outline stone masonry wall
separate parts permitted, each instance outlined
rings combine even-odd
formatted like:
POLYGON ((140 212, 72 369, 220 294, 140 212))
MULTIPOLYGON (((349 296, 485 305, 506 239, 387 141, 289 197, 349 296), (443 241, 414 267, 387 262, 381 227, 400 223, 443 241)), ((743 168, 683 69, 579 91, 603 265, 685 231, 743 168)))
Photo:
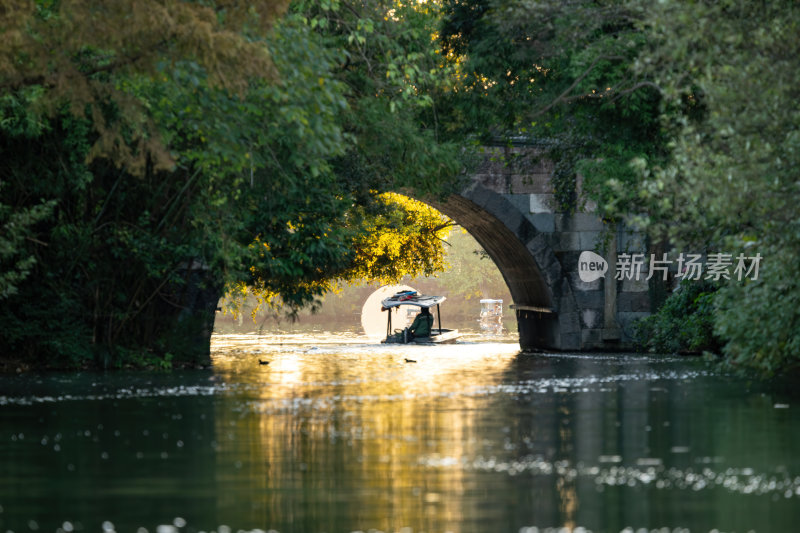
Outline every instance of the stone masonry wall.
MULTIPOLYGON (((634 320, 648 315, 651 310, 650 286, 647 280, 616 279, 616 259, 620 253, 647 253, 647 243, 644 235, 620 226, 612 228, 601 220, 594 212, 594 205, 587 201, 584 211, 571 214, 558 212, 550 179, 553 167, 551 162, 537 159, 536 153, 529 148, 507 147, 486 147, 486 157, 473 175, 474 183, 505 198, 545 239, 561 266, 561 274, 568 287, 558 287, 558 283, 550 283, 553 294, 553 309, 557 316, 557 331, 549 334, 554 340, 555 348, 566 350, 614 349, 631 345, 634 320), (581 280, 578 271, 578 258, 583 251, 593 251, 607 260, 610 269, 604 277, 588 283, 581 280)), ((579 178, 578 195, 582 193, 579 178)))

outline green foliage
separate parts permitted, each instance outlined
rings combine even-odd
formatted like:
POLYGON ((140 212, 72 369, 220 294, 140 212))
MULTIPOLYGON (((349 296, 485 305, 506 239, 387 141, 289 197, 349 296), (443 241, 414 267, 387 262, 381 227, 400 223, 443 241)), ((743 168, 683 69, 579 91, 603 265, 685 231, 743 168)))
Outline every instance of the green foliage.
POLYGON ((567 211, 582 207, 583 198, 576 197, 577 173, 584 175, 583 189, 587 197, 597 202, 601 216, 616 216, 618 208, 633 205, 634 195, 619 195, 639 180, 627 166, 633 156, 657 160, 663 157, 665 141, 658 121, 660 96, 654 85, 631 68, 646 41, 646 35, 636 24, 637 16, 624 1, 598 3, 589 1, 571 2, 549 1, 530 3, 502 0, 453 0, 445 2, 442 36, 447 52, 459 58, 459 83, 450 100, 448 123, 458 127, 458 131, 488 140, 498 137, 524 139, 540 147, 542 154, 555 163, 554 187, 561 209, 567 211))
POLYGON ((445 94, 453 85, 453 67, 445 60, 434 36, 438 30, 439 16, 437 3, 396 2, 391 0, 368 2, 340 1, 332 2, 300 1, 293 4, 291 9, 303 17, 320 37, 326 48, 341 51, 340 68, 335 71, 336 79, 345 84, 348 106, 344 116, 343 128, 353 141, 346 155, 337 161, 336 172, 359 199, 368 196, 370 190, 412 192, 416 196, 440 196, 453 190, 454 178, 461 169, 461 140, 448 137, 439 117, 445 94))
POLYGON ((733 248, 776 237, 784 224, 794 220, 797 189, 795 171, 800 137, 795 133, 800 122, 800 115, 795 104, 799 69, 797 55, 792 52, 800 42, 797 31, 800 15, 790 2, 773 2, 766 8, 729 2, 684 4, 675 2, 664 2, 650 12, 652 43, 639 62, 639 69, 658 79, 667 98, 663 120, 674 140, 669 165, 640 161, 643 182, 639 198, 653 215, 648 221, 653 229, 681 247, 723 243, 733 248), (705 111, 696 113, 697 106, 705 111))
MULTIPOLYGON (((36 221, 36 239, 26 239, 20 253, 35 257, 35 264, 30 275, 6 301, 1 310, 4 343, 10 352, 34 364, 83 366, 97 360, 101 365, 114 358, 116 347, 152 341, 158 330, 158 310, 153 303, 167 297, 166 285, 178 279, 176 259, 169 254, 186 252, 186 244, 168 242, 165 236, 148 232, 151 223, 147 215, 158 201, 156 175, 136 179, 106 163, 85 164, 85 157, 92 143, 89 123, 65 114, 50 123, 36 139, 8 134, 1 137, 3 153, 14 153, 3 168, 3 202, 16 206, 16 212, 23 212, 43 202, 52 207, 49 215, 36 221)), ((160 328, 171 327, 167 320, 160 328)))
POLYGON ((155 27, 139 27, 152 17, 124 2, 101 14, 92 3, 77 3, 74 11, 88 16, 80 20, 57 6, 34 20, 23 9, 14 20, 15 37, 0 48, 0 70, 9 75, 0 109, 0 150, 9 156, 0 170, 0 267, 4 304, 0 311, 0 336, 8 350, 31 363, 53 366, 157 367, 203 361, 203 353, 190 340, 202 331, 222 290, 249 286, 293 311, 314 303, 336 278, 350 279, 356 271, 378 278, 433 271, 441 266, 440 218, 400 201, 379 201, 381 191, 403 189, 431 195, 443 194, 460 169, 457 145, 437 139, 433 95, 442 82, 434 64, 437 53, 431 34, 435 14, 421 8, 397 6, 394 18, 385 16, 392 4, 303 3, 267 33, 269 5, 238 17, 238 8, 189 4, 168 6, 158 13, 166 19, 184 17, 155 43, 150 41, 155 27), (361 264, 382 249, 370 240, 380 238, 385 231, 407 244, 402 263, 361 264), (8 62, 39 52, 41 43, 26 32, 43 35, 58 53, 52 62, 17 67, 8 62), (67 33, 65 24, 81 27, 97 14, 106 22, 96 34, 67 33), (73 76, 74 86, 61 82, 73 76))
POLYGON ((398 283, 405 276, 430 276, 445 269, 443 244, 453 223, 434 209, 422 203, 394 193, 385 193, 377 198, 377 209, 368 214, 362 210, 363 221, 360 225, 365 231, 357 236, 353 245, 356 253, 354 265, 341 278, 349 281, 362 280, 384 284, 398 283))
MULTIPOLYGON (((456 226, 450 230, 444 250, 445 269, 434 277, 424 276, 404 276, 400 282, 416 289, 425 294, 447 295, 447 302, 441 311, 447 327, 472 330, 478 326, 476 320, 480 311, 479 298, 502 298, 505 303, 505 326, 509 331, 514 331, 514 312, 508 308, 511 298, 501 273, 476 241, 464 230, 456 226)), ((305 308, 299 312, 296 321, 288 321, 262 304, 251 293, 234 295, 239 301, 235 303, 227 300, 222 303, 227 312, 216 321, 215 329, 227 332, 262 331, 305 331, 311 329, 323 329, 332 331, 357 330, 361 327, 360 318, 364 302, 379 284, 360 279, 339 286, 321 297, 318 309, 305 308)))
POLYGON ((723 352, 735 365, 766 374, 781 372, 796 366, 800 333, 798 326, 796 281, 800 272, 796 258, 800 250, 797 226, 797 206, 800 195, 796 173, 800 163, 800 112, 797 105, 797 88, 800 83, 800 56, 795 52, 800 46, 800 11, 793 2, 783 1, 760 4, 727 2, 682 2, 642 3, 650 41, 637 64, 639 71, 657 81, 665 94, 664 123, 672 139, 669 164, 642 160, 637 163, 642 184, 638 191, 640 222, 647 224, 651 232, 686 249, 717 248, 730 253, 763 256, 760 279, 741 284, 732 283, 720 292, 714 328, 725 343, 723 352))
POLYGON ((648 229, 653 240, 687 250, 718 249, 732 254, 761 252, 765 266, 760 280, 726 286, 715 299, 716 308, 703 298, 701 307, 684 320, 677 311, 692 306, 682 291, 649 326, 653 344, 664 350, 699 349, 707 344, 712 322, 728 358, 739 366, 766 373, 780 372, 795 366, 799 332, 792 280, 798 278, 796 229, 800 143, 797 97, 800 38, 800 11, 790 0, 769 3, 646 1, 519 2, 511 0, 454 0, 444 2, 442 36, 447 55, 457 63, 458 81, 441 114, 451 130, 489 140, 498 136, 534 140, 555 163, 554 187, 562 209, 580 208, 575 186, 578 172, 584 176, 583 189, 597 203, 601 217, 626 219, 629 224, 648 229))
POLYGON ((74 115, 86 114, 96 132, 88 156, 109 158, 138 176, 147 164, 155 162, 162 168, 169 168, 173 162, 140 100, 130 98, 117 86, 118 76, 153 75, 160 64, 185 61, 194 62, 209 72, 209 81, 214 86, 242 93, 252 79, 271 79, 274 73, 271 59, 261 40, 286 4, 282 1, 245 3, 199 2, 166 3, 155 0, 118 0, 112 3, 77 0, 46 2, 35 0, 4 1, 2 12, 3 43, 0 47, 0 88, 3 92, 33 90, 41 92, 37 107, 51 117, 61 112, 66 104, 74 115), (109 107, 115 108, 121 113, 108 115, 109 107))
MULTIPOLYGON (((41 201, 24 206, 7 205, 3 203, 3 189, 8 185, 0 178, 0 301, 18 292, 18 285, 28 277, 36 262, 35 255, 26 252, 26 242, 37 242, 35 230, 35 225, 50 215, 54 206, 54 202, 41 201)), ((29 90, 16 95, 7 94, 0 97, 0 127, 14 135, 24 138, 34 138, 42 132, 43 124, 36 113, 30 111, 29 107, 36 101, 37 92, 29 90)))
POLYGON ((750 280, 746 283, 733 283, 721 290, 717 302, 718 313, 715 318, 715 333, 727 341, 724 352, 731 366, 740 370, 754 371, 765 377, 787 373, 797 373, 800 363, 800 287, 798 279, 797 251, 800 247, 800 228, 796 222, 783 229, 781 247, 760 248, 764 261, 757 280, 750 280))
POLYGON ((12 210, 10 206, 0 204, 0 301, 18 292, 18 285, 28 277, 36 262, 35 256, 25 254, 23 244, 26 239, 35 242, 35 238, 31 236, 31 227, 48 216, 52 210, 55 202, 43 202, 39 204, 18 210, 12 210))
POLYGON ((709 281, 683 281, 679 286, 666 300, 658 312, 637 322, 635 336, 637 343, 645 350, 660 353, 700 353, 704 351, 717 351, 720 345, 719 340, 714 334, 714 303, 717 296, 718 287, 709 281))

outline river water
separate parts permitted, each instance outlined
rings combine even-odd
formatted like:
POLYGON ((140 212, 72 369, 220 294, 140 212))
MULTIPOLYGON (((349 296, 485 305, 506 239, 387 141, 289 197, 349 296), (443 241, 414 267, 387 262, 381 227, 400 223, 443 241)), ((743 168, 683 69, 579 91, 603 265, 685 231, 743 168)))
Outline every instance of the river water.
POLYGON ((166 373, 81 373, 0 377, 0 532, 64 531, 165 533, 259 531, 298 532, 468 532, 621 531, 762 532, 797 531, 800 517, 800 395, 725 375, 700 359, 622 354, 520 354, 514 343, 473 342, 437 347, 381 345, 356 336, 214 336, 212 369, 166 373))

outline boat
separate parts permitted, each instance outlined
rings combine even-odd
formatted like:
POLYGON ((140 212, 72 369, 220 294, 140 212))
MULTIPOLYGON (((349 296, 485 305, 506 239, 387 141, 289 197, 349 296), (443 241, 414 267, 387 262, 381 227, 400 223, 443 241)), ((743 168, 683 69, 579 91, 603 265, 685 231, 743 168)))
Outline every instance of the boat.
POLYGON ((460 336, 458 329, 446 329, 441 327, 440 304, 446 300, 446 296, 436 296, 422 295, 414 291, 401 291, 381 301, 382 311, 388 312, 387 329, 386 338, 381 342, 386 343, 442 344, 455 342, 460 336), (431 327, 431 334, 426 337, 415 337, 409 332, 408 328, 392 330, 392 310, 396 310, 402 306, 415 306, 421 309, 436 307, 436 327, 431 327))

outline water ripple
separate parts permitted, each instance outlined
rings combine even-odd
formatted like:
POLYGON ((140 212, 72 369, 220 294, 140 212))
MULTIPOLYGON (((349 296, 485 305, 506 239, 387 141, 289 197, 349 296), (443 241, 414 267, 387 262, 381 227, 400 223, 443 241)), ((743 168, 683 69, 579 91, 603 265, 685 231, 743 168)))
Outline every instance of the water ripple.
POLYGON ((699 469, 666 467, 659 460, 651 461, 646 458, 637 460, 637 464, 628 466, 619 465, 609 466, 572 464, 568 461, 549 461, 541 457, 529 456, 514 460, 502 460, 494 457, 460 458, 449 456, 431 455, 419 459, 419 464, 425 467, 438 469, 451 468, 474 471, 505 473, 512 476, 527 474, 534 476, 557 476, 570 482, 580 478, 591 478, 600 491, 604 487, 626 486, 631 488, 647 486, 663 489, 673 489, 699 491, 717 488, 743 495, 759 495, 774 494, 787 498, 800 497, 800 476, 792 476, 787 473, 759 473, 747 467, 718 470, 708 467, 699 469))

